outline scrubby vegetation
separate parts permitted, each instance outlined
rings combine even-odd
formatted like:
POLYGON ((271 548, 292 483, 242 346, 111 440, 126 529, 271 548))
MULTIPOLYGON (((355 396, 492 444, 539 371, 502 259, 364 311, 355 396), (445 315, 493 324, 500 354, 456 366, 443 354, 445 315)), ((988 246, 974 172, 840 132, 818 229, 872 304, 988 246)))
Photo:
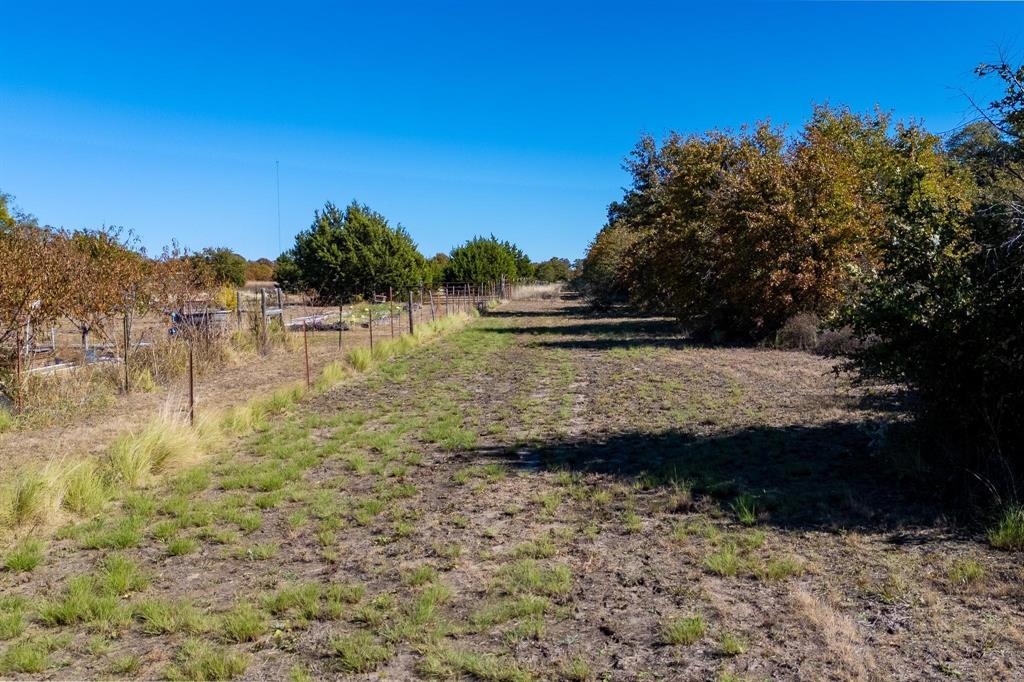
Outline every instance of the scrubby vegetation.
POLYGON ((701 135, 672 134, 660 142, 644 136, 628 163, 633 183, 622 200, 610 206, 607 224, 596 237, 579 269, 578 284, 598 304, 624 302, 677 317, 696 335, 719 340, 783 343, 789 347, 827 349, 847 356, 860 377, 906 385, 919 398, 922 445, 914 455, 947 490, 981 490, 1012 501, 1024 464, 1024 361, 1022 274, 1024 270, 1024 94, 1020 87, 1024 68, 1001 63, 979 67, 979 75, 1000 79, 1006 95, 980 112, 982 119, 944 140, 917 123, 896 122, 880 111, 864 114, 828 106, 818 106, 796 136, 764 122, 737 132, 711 131, 701 135))

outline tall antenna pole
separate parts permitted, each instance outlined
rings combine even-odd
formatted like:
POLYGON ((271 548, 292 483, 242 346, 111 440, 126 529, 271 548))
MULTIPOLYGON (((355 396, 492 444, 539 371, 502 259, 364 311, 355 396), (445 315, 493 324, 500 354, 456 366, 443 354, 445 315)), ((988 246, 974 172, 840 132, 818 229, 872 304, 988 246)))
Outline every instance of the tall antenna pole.
POLYGON ((280 184, 279 165, 279 161, 275 161, 276 182, 277 196, 277 225, 278 247, 278 253, 282 254, 281 229, 281 220, 280 197, 280 184))

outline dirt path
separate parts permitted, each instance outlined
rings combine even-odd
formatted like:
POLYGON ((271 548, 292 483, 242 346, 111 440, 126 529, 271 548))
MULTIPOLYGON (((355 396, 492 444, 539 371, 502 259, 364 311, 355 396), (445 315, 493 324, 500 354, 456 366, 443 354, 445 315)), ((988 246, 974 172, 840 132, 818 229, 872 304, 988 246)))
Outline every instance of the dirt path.
POLYGON ((42 674, 53 678, 242 676, 253 679, 581 679, 1019 679, 1024 658, 1024 591, 1019 560, 943 524, 935 511, 906 499, 877 464, 878 422, 889 416, 833 377, 827 361, 800 353, 694 346, 679 336, 666 320, 596 316, 570 300, 510 303, 469 328, 387 364, 361 382, 314 398, 261 432, 237 442, 212 464, 129 500, 120 510, 65 530, 33 572, 0 572, 0 594, 24 597, 21 626, 0 656, 0 674, 19 674, 10 651, 34 647, 47 652, 42 674), (90 610, 73 599, 75 575, 109 601, 90 610), (127 560, 143 579, 131 584, 110 577, 112 562, 127 560))

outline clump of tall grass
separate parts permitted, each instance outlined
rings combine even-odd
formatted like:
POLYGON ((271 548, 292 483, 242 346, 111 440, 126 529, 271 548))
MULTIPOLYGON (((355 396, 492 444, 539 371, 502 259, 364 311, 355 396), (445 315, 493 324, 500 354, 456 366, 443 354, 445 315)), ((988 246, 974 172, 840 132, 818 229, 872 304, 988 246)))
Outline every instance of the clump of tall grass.
POLYGON ((108 500, 110 496, 109 488, 96 461, 92 459, 84 459, 65 470, 63 475, 65 488, 63 499, 63 507, 79 515, 86 515, 98 512, 108 500))
POLYGON ((991 545, 997 548, 1014 551, 1024 551, 1024 506, 1013 506, 1005 509, 998 520, 996 526, 989 531, 988 538, 991 545))
POLYGON ((6 409, 0 408, 0 433, 3 433, 14 428, 16 421, 14 416, 8 411, 6 409))
POLYGON ((463 325, 472 317, 468 314, 460 313, 428 322, 419 324, 412 334, 405 334, 397 338, 385 340, 375 344, 373 350, 363 347, 352 348, 346 355, 346 360, 351 367, 358 372, 366 372, 376 364, 387 360, 394 356, 408 352, 430 339, 463 325))
POLYGON ((0 525, 13 527, 31 523, 40 524, 53 517, 60 508, 62 502, 64 490, 58 466, 51 464, 43 466, 27 466, 19 470, 0 487, 0 525))
POLYGON ((217 439, 218 431, 203 422, 193 429, 182 415, 166 412, 162 417, 150 423, 139 432, 122 436, 115 441, 107 453, 103 464, 106 475, 111 482, 133 488, 148 486, 159 475, 198 463, 217 439))

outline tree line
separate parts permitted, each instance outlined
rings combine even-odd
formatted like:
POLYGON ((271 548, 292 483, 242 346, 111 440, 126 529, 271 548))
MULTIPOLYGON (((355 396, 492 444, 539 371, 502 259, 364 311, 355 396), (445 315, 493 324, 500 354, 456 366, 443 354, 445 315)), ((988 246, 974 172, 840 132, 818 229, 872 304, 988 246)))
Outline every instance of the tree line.
POLYGON ((828 330, 850 337, 844 353, 861 379, 880 379, 908 385, 919 397, 924 429, 937 437, 921 442, 920 455, 936 475, 960 487, 964 480, 982 481, 988 490, 1015 497, 1014 482, 1024 468, 1024 69, 999 62, 980 66, 978 76, 998 79, 1001 97, 978 110, 979 119, 943 139, 915 122, 896 121, 885 112, 856 113, 842 107, 818 106, 795 136, 767 122, 734 131, 713 130, 699 135, 672 133, 660 142, 644 135, 626 162, 632 180, 622 199, 609 206, 607 223, 593 240, 579 268, 577 284, 599 306, 622 302, 677 317, 697 335, 718 340, 771 343, 796 320, 815 320, 811 335, 828 330))
POLYGON ((536 264, 514 243, 490 237, 477 236, 454 248, 447 254, 439 253, 429 259, 423 256, 408 231, 402 225, 392 225, 385 216, 363 204, 354 201, 343 209, 330 202, 315 212, 312 224, 296 236, 294 246, 277 259, 275 274, 276 281, 287 291, 311 293, 322 302, 338 303, 360 298, 365 299, 391 291, 403 292, 422 287, 436 287, 446 282, 479 284, 495 282, 540 279, 546 281, 568 280, 571 274, 569 260, 556 258, 536 264))

